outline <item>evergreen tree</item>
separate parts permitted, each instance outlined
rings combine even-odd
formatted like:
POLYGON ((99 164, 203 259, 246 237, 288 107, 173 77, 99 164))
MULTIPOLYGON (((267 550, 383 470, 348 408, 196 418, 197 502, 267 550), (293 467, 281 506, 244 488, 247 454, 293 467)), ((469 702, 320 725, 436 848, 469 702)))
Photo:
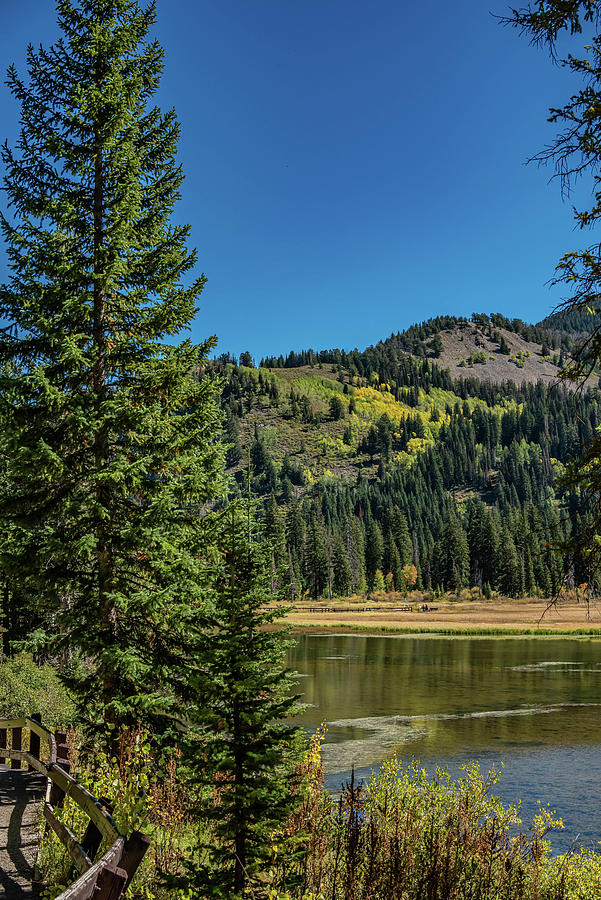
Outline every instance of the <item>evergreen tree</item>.
POLYGON ((340 396, 336 393, 331 396, 329 402, 329 413, 332 420, 336 421, 342 419, 344 415, 344 405, 340 396))
POLYGON ((213 339, 199 345, 166 342, 190 325, 204 281, 202 276, 183 286, 197 259, 185 246, 188 228, 168 223, 183 177, 175 158, 179 129, 175 114, 149 105, 158 85, 163 63, 161 47, 146 37, 156 17, 153 3, 143 10, 133 0, 58 0, 61 40, 48 50, 28 48, 28 82, 9 69, 8 84, 21 106, 21 135, 16 152, 4 146, 5 184, 14 217, 1 219, 12 277, 0 290, 0 315, 8 325, 0 335, 0 396, 8 420, 2 438, 7 459, 6 477, 0 490, 1 566, 21 592, 36 597, 47 622, 57 622, 63 640, 83 654, 89 668, 75 684, 81 707, 112 721, 130 722, 165 712, 170 700, 155 688, 182 640, 182 628, 191 608, 202 609, 212 556, 211 517, 199 512, 218 492, 223 453, 217 439, 220 428, 215 382, 202 373, 213 339))
POLYGON ((293 603, 299 598, 301 591, 301 579, 298 562, 296 555, 292 550, 288 550, 288 566, 283 570, 282 589, 282 593, 284 597, 288 602, 293 603))
POLYGON ((282 585, 289 581, 289 575, 286 571, 289 565, 288 554, 286 550, 285 529, 283 517, 272 494, 266 505, 264 516, 264 527, 265 537, 269 544, 270 550, 270 566, 272 574, 271 583, 272 593, 276 593, 282 585))
POLYGON ((298 558, 301 558, 305 541, 305 528, 298 501, 294 498, 286 510, 286 521, 285 525, 287 546, 291 548, 298 558))
POLYGON ((323 520, 315 514, 308 526, 305 545, 304 564, 304 573, 307 584, 315 601, 319 598, 328 583, 329 575, 329 565, 326 534, 323 520))
POLYGON ((491 582, 494 577, 494 565, 496 557, 499 538, 495 523, 488 508, 481 501, 473 501, 468 508, 467 532, 470 555, 470 566, 471 584, 482 587, 485 582, 491 582))
POLYGON ((516 597, 520 595, 523 585, 522 565, 517 553, 514 541, 508 528, 504 527, 502 531, 498 550, 497 573, 497 584, 500 591, 511 597, 516 597))
POLYGON ((355 591, 360 592, 365 589, 365 564, 364 533, 362 524, 359 518, 358 517, 347 518, 345 528, 345 546, 352 576, 352 586, 355 591))
POLYGON ((471 501, 468 506, 467 513, 467 534, 470 557, 470 577, 471 583, 481 587, 483 582, 482 561, 482 549, 480 545, 480 539, 483 529, 484 506, 481 502, 471 501))
POLYGON ((240 355, 239 362, 239 366, 254 368, 254 364, 253 359, 249 351, 245 351, 240 355))
POLYGON ((441 356, 444 349, 443 343, 439 333, 436 333, 429 346, 434 357, 438 359, 441 356))
POLYGON ((291 694, 291 678, 283 666, 284 647, 283 632, 264 629, 282 615, 281 611, 263 609, 269 586, 267 574, 267 549, 257 538, 249 504, 245 510, 233 504, 226 510, 223 543, 225 564, 222 576, 218 579, 213 613, 203 618, 200 630, 192 621, 186 656, 179 661, 178 689, 182 695, 189 728, 187 754, 194 778, 213 790, 195 791, 201 817, 213 821, 214 835, 206 845, 212 867, 191 866, 191 886, 202 891, 202 897, 241 895, 252 876, 263 870, 272 852, 273 832, 285 822, 295 802, 290 788, 295 733, 285 721, 297 702, 291 694))
POLYGON ((385 414, 378 419, 377 428, 377 445, 383 459, 388 460, 392 449, 392 424, 388 416, 385 414))
POLYGON ((435 546, 435 560, 437 583, 449 590, 458 591, 467 584, 469 572, 469 553, 466 535, 457 517, 451 517, 444 525, 440 537, 435 546))
POLYGON ((492 584, 495 579, 495 565, 500 537, 500 533, 499 516, 497 510, 484 509, 483 519, 482 532, 480 538, 480 545, 482 573, 483 581, 492 584))
POLYGON ((269 454, 269 452, 260 437, 255 423, 255 432, 253 440, 250 446, 250 457, 252 464, 253 476, 260 477, 265 471, 269 454))
POLYGON ((226 461, 228 468, 237 464, 242 457, 242 450, 240 442, 240 430, 237 417, 233 415, 229 407, 225 407, 224 436, 224 440, 227 446, 226 455, 226 461))
POLYGON ((400 555, 390 529, 387 528, 384 535, 384 543, 383 570, 387 576, 391 575, 396 589, 399 589, 398 585, 402 584, 402 578, 401 574, 402 568, 400 555))
POLYGON ((397 505, 388 510, 388 517, 393 538, 399 552, 401 565, 410 564, 413 560, 413 547, 405 515, 401 511, 397 505))
POLYGON ((337 532, 333 540, 332 556, 333 586, 334 593, 340 596, 347 596, 350 592, 352 585, 352 574, 342 536, 337 532))
POLYGON ((380 527, 375 519, 371 519, 366 528, 365 553, 365 565, 369 587, 373 588, 376 571, 381 568, 383 558, 384 544, 382 532, 380 527))

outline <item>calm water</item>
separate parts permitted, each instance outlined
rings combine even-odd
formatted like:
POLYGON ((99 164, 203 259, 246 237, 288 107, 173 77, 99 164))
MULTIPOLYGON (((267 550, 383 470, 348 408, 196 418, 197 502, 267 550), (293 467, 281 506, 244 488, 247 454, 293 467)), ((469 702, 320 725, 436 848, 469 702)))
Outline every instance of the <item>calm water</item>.
POLYGON ((324 759, 329 788, 336 790, 348 775, 352 765, 362 777, 387 756, 397 753, 402 760, 419 759, 428 770, 439 764, 459 776, 461 764, 479 758, 484 769, 502 762, 505 768, 497 789, 506 801, 522 801, 522 813, 526 821, 537 809, 537 800, 550 804, 564 820, 565 830, 554 837, 553 846, 559 852, 576 840, 594 849, 601 840, 601 640, 554 639, 443 638, 420 636, 302 635, 290 652, 289 665, 300 673, 299 688, 308 707, 299 722, 312 730, 324 721, 329 724, 324 759))

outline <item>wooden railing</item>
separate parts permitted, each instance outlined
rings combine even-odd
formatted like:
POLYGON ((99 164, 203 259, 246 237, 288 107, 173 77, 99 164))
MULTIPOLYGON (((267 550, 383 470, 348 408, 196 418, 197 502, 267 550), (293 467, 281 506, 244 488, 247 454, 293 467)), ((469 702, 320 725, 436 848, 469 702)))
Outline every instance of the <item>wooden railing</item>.
POLYGON ((72 778, 70 772, 69 752, 65 731, 53 733, 42 725, 40 715, 16 719, 0 719, 0 763, 10 758, 12 769, 20 769, 23 763, 48 778, 43 810, 45 819, 68 851, 80 877, 55 900, 118 900, 123 897, 151 841, 145 836, 135 831, 127 840, 117 829, 108 807, 108 801, 99 800, 72 778), (66 797, 71 798, 85 813, 89 820, 86 830, 80 841, 56 815, 56 810, 63 805, 66 797), (48 745, 47 762, 43 762, 40 754, 42 741, 48 745), (105 853, 95 862, 95 857, 104 841, 110 844, 105 853), (29 732, 29 750, 23 750, 23 731, 29 732))

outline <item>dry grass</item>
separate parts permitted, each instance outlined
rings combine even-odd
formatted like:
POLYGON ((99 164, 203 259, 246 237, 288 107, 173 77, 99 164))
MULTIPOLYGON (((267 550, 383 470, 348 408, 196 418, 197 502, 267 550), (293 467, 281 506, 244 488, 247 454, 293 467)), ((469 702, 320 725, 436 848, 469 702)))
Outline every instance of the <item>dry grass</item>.
POLYGON ((601 632, 601 603, 592 605, 587 609, 586 603, 570 601, 550 607, 548 601, 537 599, 451 602, 446 599, 429 604, 439 609, 426 612, 417 611, 421 601, 410 600, 413 612, 395 611, 393 607, 401 605, 402 601, 386 602, 336 603, 336 612, 309 611, 310 604, 299 604, 286 616, 286 621, 295 627, 347 627, 395 630, 463 631, 473 633, 507 632, 511 633, 540 631, 541 633, 569 631, 601 632), (376 610, 362 610, 362 606, 378 606, 376 610))

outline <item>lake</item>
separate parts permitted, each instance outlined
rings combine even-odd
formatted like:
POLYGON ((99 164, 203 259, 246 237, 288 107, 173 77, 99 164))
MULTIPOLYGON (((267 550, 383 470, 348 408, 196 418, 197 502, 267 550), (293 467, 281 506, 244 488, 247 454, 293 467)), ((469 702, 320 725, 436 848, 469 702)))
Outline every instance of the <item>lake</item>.
POLYGON ((440 764, 458 778, 461 764, 478 758, 484 769, 505 764, 496 792, 507 801, 522 802, 522 813, 526 822, 537 810, 537 800, 550 805, 564 821, 565 830, 552 836, 553 850, 564 851, 575 841, 596 850, 601 839, 601 640, 584 638, 454 638, 419 635, 306 635, 300 635, 289 652, 289 665, 299 673, 299 691, 308 707, 297 721, 310 730, 327 721, 328 733, 323 752, 328 788, 335 791, 349 775, 351 767, 363 778, 383 759, 397 753, 402 761, 417 759, 430 771, 440 764))

